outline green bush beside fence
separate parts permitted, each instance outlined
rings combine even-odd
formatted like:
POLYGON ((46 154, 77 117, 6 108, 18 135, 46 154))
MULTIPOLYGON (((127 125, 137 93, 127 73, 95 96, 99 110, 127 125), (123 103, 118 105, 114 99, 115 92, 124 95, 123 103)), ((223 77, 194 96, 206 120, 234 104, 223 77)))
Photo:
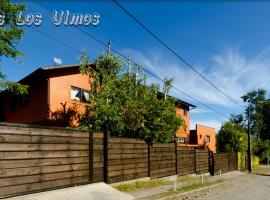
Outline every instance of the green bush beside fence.
MULTIPOLYGON (((239 171, 246 169, 247 169, 247 153, 239 152, 238 153, 238 170, 241 170, 239 171)), ((259 164, 259 157, 257 156, 252 155, 252 168, 254 168, 258 166, 259 164)))

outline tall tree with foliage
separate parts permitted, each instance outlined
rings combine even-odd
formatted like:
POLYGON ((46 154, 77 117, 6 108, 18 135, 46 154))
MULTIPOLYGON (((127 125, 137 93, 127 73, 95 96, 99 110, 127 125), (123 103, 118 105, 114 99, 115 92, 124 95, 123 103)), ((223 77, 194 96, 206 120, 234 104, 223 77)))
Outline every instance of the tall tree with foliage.
MULTIPOLYGON (((251 133, 256 136, 257 140, 261 137, 260 136, 263 126, 263 105, 266 99, 265 94, 266 96, 266 91, 263 89, 260 89, 249 92, 242 96, 243 101, 247 103, 250 108, 251 129, 251 133)), ((246 110, 246 116, 248 116, 248 107, 246 110)))
MULTIPOLYGON (((0 10, 1 20, 4 16, 4 21, 3 25, 0 25, 0 61, 3 56, 10 58, 15 58, 22 55, 22 54, 18 49, 17 51, 17 47, 23 35, 23 30, 18 27, 16 23, 17 19, 17 15, 21 12, 25 11, 25 6, 22 4, 16 4, 12 3, 8 0, 0 0, 0 10)), ((4 90, 6 90, 13 93, 25 94, 27 92, 27 88, 20 84, 9 81, 6 80, 6 76, 0 71, 0 92, 4 90)))
POLYGON ((226 122, 222 125, 222 126, 216 137, 217 137, 216 140, 217 151, 220 152, 234 151, 237 150, 241 152, 246 152, 247 150, 247 136, 246 132, 247 130, 240 125, 238 124, 233 123, 230 121, 226 122))
POLYGON ((261 140, 269 140, 270 142, 270 101, 269 99, 265 101, 262 106, 263 106, 262 110, 263 120, 263 124, 260 135, 261 140))
MULTIPOLYGON (((81 72, 85 74, 89 75, 90 85, 90 96, 89 105, 81 121, 81 126, 99 130, 104 128, 105 124, 108 124, 112 134, 118 136, 122 136, 139 138, 151 143, 166 143, 170 142, 174 139, 176 130, 183 124, 183 120, 179 117, 176 116, 175 103, 175 99, 169 97, 162 99, 158 99, 157 96, 159 90, 159 86, 154 84, 149 86, 146 83, 146 75, 139 76, 137 73, 132 73, 123 69, 123 62, 119 57, 108 54, 103 54, 96 59, 94 67, 90 67, 90 61, 85 50, 80 56, 81 68, 81 72)), ((168 92, 171 81, 170 79, 162 92, 168 92)))

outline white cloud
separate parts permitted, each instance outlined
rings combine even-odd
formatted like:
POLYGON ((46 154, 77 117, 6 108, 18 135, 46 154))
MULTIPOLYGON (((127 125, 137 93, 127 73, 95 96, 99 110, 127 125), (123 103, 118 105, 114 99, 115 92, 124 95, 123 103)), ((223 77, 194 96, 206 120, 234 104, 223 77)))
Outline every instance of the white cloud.
MULTIPOLYGON (((247 92, 259 88, 263 88, 269 91, 270 89, 270 48, 266 49, 253 58, 249 58, 241 53, 238 47, 236 48, 227 48, 222 53, 213 55, 210 57, 210 61, 208 65, 204 67, 200 65, 195 65, 196 69, 203 74, 218 87, 237 101, 242 104, 241 96, 247 92)), ((216 90, 204 80, 197 75, 190 69, 185 66, 178 60, 159 51, 140 52, 132 49, 124 49, 122 52, 126 55, 132 55, 132 59, 154 73, 163 78, 167 76, 174 78, 174 85, 181 90, 198 100, 206 104, 227 115, 233 113, 237 113, 241 110, 238 106, 216 90)), ((217 132, 225 119, 218 118, 213 112, 199 105, 200 106, 191 112, 191 123, 194 129, 196 123, 202 124, 208 126, 215 127, 217 132)), ((189 98, 172 89, 171 94, 188 102, 198 104, 189 98)), ((150 78, 151 81, 156 82, 158 81, 154 78, 150 78)))
MULTIPOLYGON (((245 92, 262 87, 268 90, 270 89, 270 48, 264 51, 254 58, 250 59, 240 54, 239 48, 228 48, 221 54, 213 55, 211 59, 212 61, 207 67, 195 66, 196 69, 201 72, 219 88, 229 95, 234 99, 240 103, 242 103, 241 97, 245 92)), ((133 59, 140 64, 163 78, 166 76, 174 78, 174 85, 185 92, 189 94, 203 103, 229 107, 234 108, 238 106, 232 102, 197 75, 190 69, 185 66, 181 63, 167 57, 161 53, 150 53, 147 55, 141 52, 130 49, 126 49, 122 51, 126 54, 132 55, 133 59)), ((172 90, 172 94, 179 96, 180 93, 172 90)), ((192 100, 187 98, 188 102, 192 100)))

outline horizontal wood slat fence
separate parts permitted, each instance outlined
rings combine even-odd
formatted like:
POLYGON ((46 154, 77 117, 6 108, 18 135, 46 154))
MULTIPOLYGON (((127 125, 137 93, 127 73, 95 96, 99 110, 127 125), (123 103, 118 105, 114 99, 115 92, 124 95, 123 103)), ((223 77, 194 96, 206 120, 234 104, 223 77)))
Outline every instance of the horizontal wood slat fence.
POLYGON ((0 124, 0 198, 50 189, 55 188, 66 187, 89 182, 89 133, 87 132, 64 129, 55 129, 33 128, 26 126, 14 126, 10 125, 6 126, 0 124))
POLYGON ((237 170, 237 153, 223 153, 213 154, 207 150, 197 149, 188 149, 171 144, 159 144, 149 145, 140 140, 129 138, 104 137, 104 133, 86 131, 71 129, 0 123, 0 198, 2 198, 72 186, 97 182, 103 182, 112 183, 141 178, 147 177, 154 178, 158 178, 173 175, 179 176, 196 173, 198 174, 211 172, 211 174, 220 172, 224 173, 230 171, 237 170))

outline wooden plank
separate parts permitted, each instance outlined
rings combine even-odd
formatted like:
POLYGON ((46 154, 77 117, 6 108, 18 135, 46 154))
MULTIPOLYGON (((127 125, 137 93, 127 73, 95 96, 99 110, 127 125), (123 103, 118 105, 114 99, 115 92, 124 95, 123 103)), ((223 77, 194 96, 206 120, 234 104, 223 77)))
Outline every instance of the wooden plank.
POLYGON ((24 194, 35 191, 42 191, 46 189, 51 189, 77 185, 77 184, 81 184, 88 183, 88 176, 83 176, 85 177, 80 177, 70 178, 58 180, 42 182, 26 184, 14 186, 1 187, 0 190, 0 196, 1 198, 24 194))
POLYGON ((93 140, 93 144, 96 145, 103 145, 103 138, 101 139, 97 138, 99 139, 96 138, 94 139, 93 140))
POLYGON ((148 154, 144 153, 140 154, 109 154, 108 156, 109 162, 110 160, 121 159, 126 159, 141 158, 147 158, 148 156, 148 154))
POLYGON ((103 139, 104 137, 104 136, 103 132, 94 132, 93 134, 93 138, 96 139, 103 139))
POLYGON ((151 155, 151 161, 155 161, 166 160, 174 160, 175 159, 175 155, 160 155, 156 156, 158 155, 154 156, 156 155, 151 155))
POLYGON ((169 168, 164 168, 156 169, 152 170, 151 168, 151 174, 160 173, 169 171, 173 171, 176 172, 176 168, 174 167, 167 167, 169 168))
POLYGON ((84 163, 88 163, 89 161, 87 155, 86 157, 82 157, 64 158, 56 158, 42 159, 38 159, 20 160, 1 160, 0 163, 0 170, 5 169, 10 169, 19 168, 44 166, 57 165, 75 164, 84 163))
POLYGON ((6 151, 4 152, 13 151, 48 151, 73 150, 88 150, 89 146, 88 144, 25 144, 19 143, 21 144, 4 143, 0 143, 0 151, 6 151))
POLYGON ((67 171, 82 170, 89 169, 89 164, 87 163, 83 164, 77 164, 65 165, 47 166, 33 167, 8 169, 2 169, 0 172, 0 178, 16 176, 21 176, 37 174, 43 174, 50 173, 67 171))
POLYGON ((109 143, 119 143, 134 144, 143 144, 146 146, 148 145, 142 140, 138 140, 133 138, 129 138, 115 137, 110 137, 109 139, 109 143))
POLYGON ((67 137, 49 136, 45 136, 29 135, 11 134, 0 134, 0 143, 37 143, 42 144, 40 143, 51 144, 88 144, 88 138, 67 137))
POLYGON ((117 149, 109 149, 109 154, 127 154, 125 153, 139 154, 143 153, 144 154, 148 154, 148 149, 146 148, 144 149, 142 148, 138 150, 139 149, 132 149, 121 148, 117 149))
POLYGON ((135 168, 131 169, 128 169, 116 171, 109 171, 109 177, 117 176, 121 175, 125 175, 137 173, 148 172, 148 169, 146 168, 135 168))
POLYGON ((109 143, 108 146, 108 148, 112 149, 113 148, 117 149, 121 148, 130 149, 135 149, 133 148, 138 149, 145 149, 145 144, 131 144, 115 143, 109 143))
POLYGON ((154 144, 153 143, 152 148, 175 148, 175 144, 173 143, 169 144, 154 144))
POLYGON ((41 174, 26 176, 17 177, 1 178, 0 181, 0 188, 6 186, 11 186, 23 184, 41 182, 46 181, 57 180, 62 179, 75 177, 88 176, 89 171, 87 170, 77 170, 79 171, 74 171, 62 172, 46 174, 41 174))
POLYGON ((130 164, 118 165, 108 166, 108 170, 111 172, 112 171, 116 171, 128 169, 140 168, 142 167, 147 169, 148 171, 148 163, 134 163, 130 164))
POLYGON ((29 152, 0 152, 0 158, 1 160, 5 160, 20 159, 18 160, 24 159, 43 158, 54 158, 77 157, 88 156, 89 151, 35 151, 31 152, 31 151, 29 152))
POLYGON ((151 170, 161 169, 165 168, 169 168, 174 167, 175 168, 176 167, 176 163, 174 162, 165 162, 161 163, 156 163, 151 165, 151 170))
POLYGON ((94 156, 93 158, 93 162, 96 163, 103 162, 104 160, 103 156, 94 156))
POLYGON ((96 143, 93 147, 94 150, 102 150, 103 152, 103 149, 104 145, 96 145, 96 143))
POLYGON ((158 178, 174 175, 176 175, 176 171, 174 170, 170 171, 162 172, 152 173, 151 174, 151 178, 158 178))
POLYGON ((109 177, 109 183, 112 183, 124 181, 135 179, 146 177, 148 176, 148 172, 143 172, 141 173, 137 173, 125 175, 121 175, 112 177, 109 177))
POLYGON ((127 164, 142 163, 148 163, 148 158, 136 158, 134 159, 127 159, 119 160, 121 159, 115 160, 110 160, 108 164, 110 166, 116 165, 127 164))
POLYGON ((1 126, 0 131, 0 136, 1 134, 1 133, 6 134, 11 134, 9 135, 15 134, 15 135, 19 134, 24 135, 32 135, 49 136, 70 137, 87 138, 89 137, 89 133, 85 131, 74 131, 66 129, 66 130, 47 129, 30 128, 14 127, 1 126))

